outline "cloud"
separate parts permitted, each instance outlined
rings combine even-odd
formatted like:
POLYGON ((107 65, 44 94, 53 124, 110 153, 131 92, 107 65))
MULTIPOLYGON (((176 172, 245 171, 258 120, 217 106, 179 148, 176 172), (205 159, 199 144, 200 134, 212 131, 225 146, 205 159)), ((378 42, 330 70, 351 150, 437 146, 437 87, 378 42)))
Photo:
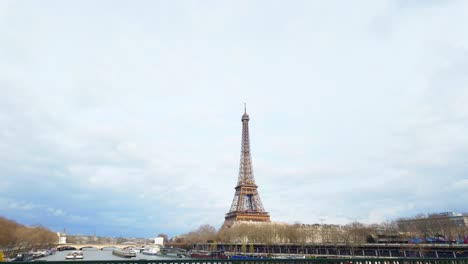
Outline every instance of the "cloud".
POLYGON ((65 212, 59 209, 50 208, 46 208, 48 209, 46 210, 55 216, 61 216, 66 214, 65 212))
POLYGON ((312 223, 344 223, 355 220, 373 222, 430 211, 468 211, 460 201, 466 200, 461 188, 465 185, 467 142, 467 61, 466 3, 459 1, 409 4, 391 1, 364 1, 351 4, 297 2, 286 5, 274 2, 205 3, 201 5, 142 2, 129 6, 121 2, 92 4, 79 2, 63 3, 45 2, 40 6, 9 2, 0 6, 0 73, 0 186, 2 193, 1 208, 5 215, 27 224, 40 223, 58 230, 65 228, 71 233, 94 233, 108 235, 151 236, 158 233, 180 234, 205 223, 220 226, 232 200, 238 172, 242 103, 248 101, 254 172, 264 206, 276 221, 312 223))

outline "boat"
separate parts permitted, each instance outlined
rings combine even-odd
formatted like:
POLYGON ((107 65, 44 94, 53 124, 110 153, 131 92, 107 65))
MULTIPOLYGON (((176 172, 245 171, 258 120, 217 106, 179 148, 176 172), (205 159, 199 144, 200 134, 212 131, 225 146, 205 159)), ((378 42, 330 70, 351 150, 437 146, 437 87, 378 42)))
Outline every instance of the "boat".
POLYGON ((163 256, 167 256, 172 257, 183 258, 187 257, 187 251, 183 249, 170 247, 171 248, 161 248, 160 252, 156 255, 163 256))
POLYGON ((29 254, 33 256, 33 259, 36 259, 48 256, 54 254, 55 254, 55 249, 41 249, 43 250, 30 251, 29 254))
POLYGON ((128 258, 132 257, 136 257, 136 253, 128 249, 114 249, 112 252, 112 254, 120 257, 124 257, 128 258))
POLYGON ((228 257, 224 252, 224 251, 201 251, 192 250, 189 255, 191 257, 189 258, 208 259, 227 259, 228 257))
POLYGON ((28 253, 25 253, 21 254, 17 254, 17 255, 13 260, 13 261, 17 261, 28 262, 33 260, 33 255, 28 253))
POLYGON ((144 248, 141 252, 142 254, 149 255, 158 255, 160 252, 160 247, 158 246, 148 246, 144 248))
POLYGON ((72 250, 76 250, 76 249, 75 247, 67 246, 59 246, 61 247, 57 247, 58 252, 59 251, 72 250))
POLYGON ((229 257, 229 259, 238 260, 244 260, 261 259, 266 259, 267 257, 263 255, 249 255, 237 254, 229 257))
POLYGON ((131 251, 129 252, 137 253, 141 253, 142 248, 134 247, 128 247, 124 249, 131 251))
POLYGON ((83 253, 80 251, 74 251, 72 252, 67 254, 66 257, 67 260, 81 260, 85 257, 83 257, 83 253))

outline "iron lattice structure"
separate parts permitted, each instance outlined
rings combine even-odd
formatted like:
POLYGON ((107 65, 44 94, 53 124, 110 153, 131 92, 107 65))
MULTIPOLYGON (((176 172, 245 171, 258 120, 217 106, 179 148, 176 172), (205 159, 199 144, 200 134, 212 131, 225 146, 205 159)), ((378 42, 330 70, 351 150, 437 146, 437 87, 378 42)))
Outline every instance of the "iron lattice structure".
POLYGON ((270 217, 268 212, 265 212, 264 208, 257 190, 258 187, 255 183, 252 166, 252 162, 250 149, 249 130, 248 121, 249 123, 249 116, 245 110, 241 120, 242 122, 242 132, 241 153, 239 173, 237 186, 235 188, 235 194, 229 211, 225 217, 225 226, 231 226, 234 222, 243 221, 270 222, 270 217))

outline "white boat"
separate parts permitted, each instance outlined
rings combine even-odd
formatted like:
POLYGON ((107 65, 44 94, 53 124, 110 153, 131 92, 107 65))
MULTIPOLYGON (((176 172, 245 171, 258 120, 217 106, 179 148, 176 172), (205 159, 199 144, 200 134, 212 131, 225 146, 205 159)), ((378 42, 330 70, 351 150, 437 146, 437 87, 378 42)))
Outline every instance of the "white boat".
POLYGON ((130 247, 126 249, 129 250, 131 252, 136 253, 140 253, 142 249, 143 248, 134 247, 130 247))
POLYGON ((152 246, 150 247, 145 247, 141 252, 142 254, 149 255, 158 255, 160 252, 160 247, 158 246, 152 246))
POLYGON ((72 252, 67 254, 66 257, 67 260, 79 260, 83 259, 83 253, 80 251, 74 251, 72 252))

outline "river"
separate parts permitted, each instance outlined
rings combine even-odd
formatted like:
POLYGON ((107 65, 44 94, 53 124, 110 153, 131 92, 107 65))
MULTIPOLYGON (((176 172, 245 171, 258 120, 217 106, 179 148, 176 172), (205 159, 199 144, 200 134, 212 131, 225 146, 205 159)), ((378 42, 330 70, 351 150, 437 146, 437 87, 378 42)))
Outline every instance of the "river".
MULTIPOLYGON (((155 256, 138 253, 136 257, 128 258, 119 257, 112 254, 112 249, 101 250, 93 249, 83 249, 82 251, 84 256, 83 260, 126 260, 133 259, 131 260, 140 259, 149 259, 147 260, 154 259, 172 259, 169 257, 155 256)), ((56 261, 64 261, 67 254, 73 251, 58 251, 54 254, 39 259, 37 260, 56 261)))

